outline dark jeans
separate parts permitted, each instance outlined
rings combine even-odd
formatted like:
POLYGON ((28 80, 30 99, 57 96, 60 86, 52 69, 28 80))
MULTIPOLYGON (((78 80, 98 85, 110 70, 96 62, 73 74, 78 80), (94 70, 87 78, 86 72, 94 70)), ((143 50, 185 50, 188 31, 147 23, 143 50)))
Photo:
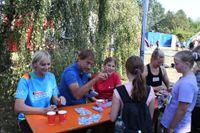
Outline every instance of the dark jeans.
POLYGON ((87 133, 89 129, 87 128, 83 128, 85 129, 74 130, 76 131, 72 131, 69 133, 87 133))
POLYGON ((90 133, 114 133, 115 123, 110 121, 108 122, 106 122, 101 124, 95 125, 97 126, 92 127, 92 132, 90 133))
POLYGON ((200 107, 195 107, 192 112, 192 132, 200 132, 200 107))
POLYGON ((25 133, 32 133, 32 131, 29 125, 26 120, 21 120, 23 121, 19 122, 19 126, 22 132, 25 133))

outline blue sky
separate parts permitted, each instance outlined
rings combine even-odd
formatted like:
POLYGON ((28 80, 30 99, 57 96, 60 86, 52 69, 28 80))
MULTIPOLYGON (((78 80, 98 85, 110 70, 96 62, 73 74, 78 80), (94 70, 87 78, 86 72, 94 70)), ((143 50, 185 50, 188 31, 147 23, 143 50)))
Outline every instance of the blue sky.
POLYGON ((165 12, 167 12, 169 10, 175 12, 181 9, 186 13, 187 17, 189 17, 193 19, 194 20, 200 19, 200 0, 156 0, 160 3, 161 3, 164 8, 165 8, 165 12))

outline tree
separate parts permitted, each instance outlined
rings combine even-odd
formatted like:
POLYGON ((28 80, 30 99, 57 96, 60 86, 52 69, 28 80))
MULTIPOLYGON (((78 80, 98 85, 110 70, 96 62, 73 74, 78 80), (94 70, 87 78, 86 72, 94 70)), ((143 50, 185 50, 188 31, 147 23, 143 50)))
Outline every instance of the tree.
POLYGON ((174 12, 169 11, 165 14, 163 16, 162 12, 163 13, 161 9, 163 9, 162 6, 160 4, 156 4, 161 6, 161 7, 157 6, 160 11, 161 16, 162 16, 160 20, 157 21, 157 19, 152 17, 154 19, 151 19, 150 14, 155 14, 157 13, 155 12, 160 13, 156 11, 150 8, 152 8, 153 7, 151 3, 157 3, 154 1, 155 2, 150 1, 149 17, 149 21, 152 21, 152 24, 150 29, 156 32, 169 33, 174 34, 178 36, 179 36, 180 41, 187 41, 187 39, 195 33, 199 31, 199 25, 198 21, 196 22, 195 22, 186 16, 185 12, 182 10, 178 10, 178 11, 174 13, 174 12))
POLYGON ((123 64, 125 64, 126 59, 131 55, 140 53, 138 48, 140 43, 141 24, 139 13, 139 8, 136 1, 128 0, 125 1, 121 0, 114 0, 112 1, 107 1, 107 14, 105 20, 107 20, 106 23, 107 27, 106 28, 107 34, 105 38, 108 38, 108 43, 105 44, 105 51, 107 51, 106 57, 107 56, 113 56, 117 57, 119 66, 118 69, 119 73, 125 77, 125 69, 123 68, 123 64))
POLYGON ((174 24, 176 28, 180 28, 184 30, 187 30, 189 26, 188 21, 188 19, 184 11, 183 10, 179 10, 175 13, 174 17, 175 21, 174 19, 175 23, 174 24))
POLYGON ((165 17, 164 13, 164 9, 160 3, 155 0, 150 0, 149 3, 148 17, 147 21, 148 19, 147 27, 147 31, 150 31, 155 30, 153 26, 160 21, 165 17))
POLYGON ((4 23, 0 22, 1 29, 0 30, 0 37, 1 55, 0 59, 1 63, 1 70, 4 70, 3 76, 0 74, 2 81, 0 87, 1 96, 0 99, 2 101, 0 113, 5 114, 0 120, 0 132, 17 132, 17 127, 16 114, 13 113, 13 108, 14 94, 16 90, 17 84, 21 76, 26 72, 31 71, 30 61, 32 56, 35 51, 42 49, 49 51, 52 57, 52 67, 51 71, 55 74, 59 85, 60 76, 65 67, 76 60, 76 56, 79 51, 83 49, 92 49, 97 57, 96 64, 94 71, 100 70, 104 59, 108 56, 113 56, 117 57, 119 63, 117 69, 121 75, 125 77, 125 73, 124 64, 127 58, 131 55, 140 53, 138 48, 140 41, 141 24, 138 4, 136 0, 112 0, 114 1, 102 0, 95 1, 93 0, 47 0, 37 0, 33 1, 25 0, 5 0, 5 5, 2 11, 7 16, 9 21, 4 26, 4 23), (18 51, 11 54, 7 49, 5 38, 16 42, 18 51), (8 105, 6 107, 2 105, 8 105))
POLYGON ((172 20, 174 20, 174 16, 173 12, 168 11, 166 15, 165 14, 165 18, 164 18, 155 24, 152 28, 155 29, 156 32, 170 33, 174 28, 175 30, 175 22, 172 20))

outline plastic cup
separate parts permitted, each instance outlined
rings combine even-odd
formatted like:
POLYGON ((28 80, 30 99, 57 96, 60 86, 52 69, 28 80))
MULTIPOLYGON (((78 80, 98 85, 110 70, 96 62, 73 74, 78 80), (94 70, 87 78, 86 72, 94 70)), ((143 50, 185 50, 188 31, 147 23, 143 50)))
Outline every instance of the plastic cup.
POLYGON ((58 112, 59 118, 59 122, 62 123, 66 122, 66 115, 67 111, 65 110, 59 110, 58 112))
POLYGON ((97 99, 96 101, 96 105, 100 107, 102 107, 102 106, 105 102, 105 100, 103 99, 97 99))
POLYGON ((50 112, 47 112, 48 122, 49 125, 54 125, 55 124, 56 116, 56 112, 52 111, 48 111, 50 112))

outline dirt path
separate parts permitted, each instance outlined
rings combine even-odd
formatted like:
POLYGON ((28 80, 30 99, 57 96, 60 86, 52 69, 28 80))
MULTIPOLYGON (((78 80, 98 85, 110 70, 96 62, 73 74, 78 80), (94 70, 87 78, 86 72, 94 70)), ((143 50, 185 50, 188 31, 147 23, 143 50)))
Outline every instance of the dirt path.
MULTIPOLYGON (((169 68, 166 68, 167 73, 169 78, 171 82, 175 83, 179 78, 181 75, 180 73, 177 73, 176 69, 172 68, 171 67, 171 63, 174 63, 173 56, 177 51, 172 50, 174 49, 166 48, 161 48, 161 49, 165 54, 165 64, 169 66, 169 68)), ((149 50, 145 51, 144 62, 144 64, 146 64, 150 62, 151 52, 152 54, 153 49, 147 49, 149 50)))

